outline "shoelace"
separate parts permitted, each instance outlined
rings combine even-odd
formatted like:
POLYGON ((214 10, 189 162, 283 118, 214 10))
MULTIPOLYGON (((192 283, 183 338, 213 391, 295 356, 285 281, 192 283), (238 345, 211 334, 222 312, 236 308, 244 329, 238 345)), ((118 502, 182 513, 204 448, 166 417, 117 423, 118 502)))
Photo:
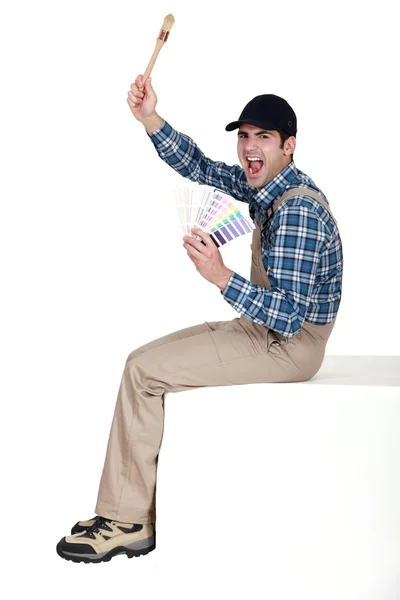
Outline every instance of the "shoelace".
POLYGON ((87 527, 86 533, 92 534, 96 533, 100 533, 100 528, 102 528, 102 525, 106 524, 107 522, 111 522, 111 519, 107 519, 100 516, 96 516, 95 518, 95 522, 88 528, 87 527))

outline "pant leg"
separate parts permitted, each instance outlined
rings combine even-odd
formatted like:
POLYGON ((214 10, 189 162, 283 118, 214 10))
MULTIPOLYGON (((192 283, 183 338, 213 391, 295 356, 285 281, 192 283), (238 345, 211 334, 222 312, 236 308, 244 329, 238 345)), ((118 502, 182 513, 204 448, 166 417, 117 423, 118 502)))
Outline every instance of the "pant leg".
POLYGON ((287 352, 267 343, 267 336, 258 340, 248 331, 239 318, 228 321, 216 321, 181 330, 150 343, 130 354, 126 363, 117 399, 95 511, 99 515, 124 522, 149 523, 156 521, 155 499, 157 462, 162 439, 164 423, 164 396, 166 392, 174 392, 207 386, 224 386, 266 382, 289 381, 297 375, 298 370, 287 352))
POLYGON ((200 324, 184 328, 171 333, 149 342, 141 346, 130 353, 128 357, 126 362, 128 362, 133 358, 151 349, 168 343, 174 341, 199 334, 211 330, 209 323, 205 322, 200 324))
MULTIPOLYGON (((99 515, 123 521, 115 509, 116 496, 114 491, 118 485, 118 481, 123 475, 123 471, 126 459, 121 445, 124 439, 128 440, 128 434, 126 417, 129 406, 132 402, 130 416, 132 420, 133 414, 134 395, 131 386, 128 365, 134 358, 154 348, 176 341, 210 331, 221 323, 215 321, 210 323, 206 322, 178 330, 149 342, 139 347, 128 355, 119 390, 110 433, 95 511, 99 515), (116 472, 113 465, 114 460, 116 472), (110 501, 110 497, 115 499, 110 501)), ((124 521, 128 522, 145 523, 155 522, 155 516, 146 516, 152 511, 146 510, 137 516, 135 522, 132 518, 124 521)), ((164 424, 164 397, 161 402, 160 426, 162 431, 159 445, 161 445, 162 435, 164 424)), ((156 465, 158 461, 158 453, 157 452, 156 465)), ((127 446, 126 451, 130 443, 126 442, 127 446)))

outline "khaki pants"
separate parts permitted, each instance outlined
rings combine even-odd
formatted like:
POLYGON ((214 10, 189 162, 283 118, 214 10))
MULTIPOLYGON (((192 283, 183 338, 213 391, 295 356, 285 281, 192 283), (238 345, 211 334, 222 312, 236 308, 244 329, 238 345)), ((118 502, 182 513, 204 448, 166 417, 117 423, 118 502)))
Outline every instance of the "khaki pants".
POLYGON ((174 392, 207 386, 226 386, 256 383, 304 381, 310 378, 320 369, 325 351, 325 346, 334 322, 320 327, 306 322, 298 335, 287 338, 263 326, 258 325, 242 315, 230 321, 207 322, 177 331, 146 344, 132 352, 127 359, 117 399, 95 511, 98 515, 118 521, 137 523, 154 523, 156 519, 156 471, 164 424, 164 391, 174 392))

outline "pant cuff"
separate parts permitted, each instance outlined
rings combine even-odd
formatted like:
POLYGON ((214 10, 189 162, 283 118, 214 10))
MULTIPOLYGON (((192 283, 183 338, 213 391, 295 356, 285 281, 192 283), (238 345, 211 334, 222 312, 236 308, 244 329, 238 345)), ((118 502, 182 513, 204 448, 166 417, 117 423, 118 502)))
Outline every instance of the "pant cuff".
POLYGON ((95 514, 102 517, 113 520, 122 522, 140 524, 146 524, 155 523, 156 519, 156 515, 155 512, 133 510, 129 509, 120 509, 118 510, 103 503, 97 502, 95 509, 95 514))

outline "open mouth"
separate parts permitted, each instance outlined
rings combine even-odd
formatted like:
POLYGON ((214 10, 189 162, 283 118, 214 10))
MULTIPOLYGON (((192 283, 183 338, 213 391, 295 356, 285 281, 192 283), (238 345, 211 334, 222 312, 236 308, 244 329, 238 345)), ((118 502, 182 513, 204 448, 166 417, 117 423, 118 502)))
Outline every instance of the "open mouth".
POLYGON ((250 175, 251 176, 258 176, 263 167, 263 160, 258 157, 253 157, 249 156, 251 157, 246 157, 247 168, 250 175))

